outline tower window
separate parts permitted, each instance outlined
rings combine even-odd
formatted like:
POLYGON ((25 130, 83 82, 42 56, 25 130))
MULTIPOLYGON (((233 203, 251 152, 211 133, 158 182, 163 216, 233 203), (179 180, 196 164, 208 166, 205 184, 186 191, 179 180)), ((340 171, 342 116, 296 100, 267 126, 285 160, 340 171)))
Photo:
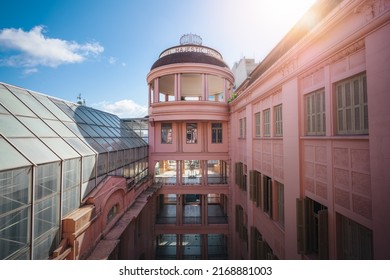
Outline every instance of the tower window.
POLYGON ((212 143, 222 143, 222 123, 213 123, 211 124, 212 132, 212 143))
POLYGON ((172 144, 172 123, 163 123, 161 126, 161 143, 164 144, 172 144))
POLYGON ((187 123, 186 132, 186 143, 189 144, 196 144, 197 142, 198 131, 197 130, 197 123, 187 123))

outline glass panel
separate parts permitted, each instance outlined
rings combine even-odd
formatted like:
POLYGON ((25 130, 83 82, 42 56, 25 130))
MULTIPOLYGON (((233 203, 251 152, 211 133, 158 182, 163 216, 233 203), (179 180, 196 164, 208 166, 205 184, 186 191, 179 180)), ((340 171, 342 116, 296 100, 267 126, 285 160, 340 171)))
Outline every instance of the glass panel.
POLYGON ((41 95, 36 93, 31 92, 32 95, 47 108, 53 114, 59 119, 63 121, 72 121, 68 116, 51 101, 51 99, 46 96, 41 95))
POLYGON ((102 119, 100 115, 104 113, 99 111, 93 110, 89 110, 90 114, 92 114, 95 118, 96 121, 98 125, 100 125, 105 126, 103 125, 109 126, 109 123, 103 119, 102 119))
POLYGON ((66 190, 80 185, 81 163, 81 159, 70 159, 72 160, 68 160, 64 161, 63 168, 63 189, 66 190))
POLYGON ((85 157, 82 159, 83 173, 83 182, 86 182, 95 177, 95 169, 96 161, 95 156, 87 156, 89 157, 85 157))
POLYGON ((83 183, 82 185, 81 196, 82 194, 82 199, 83 199, 95 188, 96 184, 96 180, 93 179, 93 180, 88 181, 83 183))
POLYGON ((106 137, 108 136, 100 127, 95 125, 91 125, 92 128, 97 132, 100 137, 106 137))
POLYGON ((33 134, 21 123, 13 116, 11 115, 6 115, 0 114, 0 121, 1 125, 0 127, 0 131, 4 136, 9 137, 33 137, 33 134))
POLYGON ((115 127, 117 126, 116 121, 113 121, 110 114, 109 114, 105 112, 103 113, 104 112, 99 112, 102 114, 100 114, 101 116, 105 121, 108 125, 106 126, 115 127))
POLYGON ((9 113, 4 107, 0 105, 0 114, 9 114, 9 113))
POLYGON ((67 159, 80 157, 80 153, 79 155, 67 142, 60 138, 41 138, 42 141, 53 151, 62 159, 67 159))
POLYGON ((102 125, 102 123, 97 119, 96 118, 90 111, 87 107, 80 106, 76 112, 81 111, 86 115, 89 116, 87 117, 93 121, 93 124, 102 125))
POLYGON ((18 99, 7 89, 2 85, 0 83, 0 103, 6 108, 14 114, 17 115, 30 116, 34 116, 35 118, 35 114, 28 108, 18 99))
MULTIPOLYGON (((89 137, 85 138, 82 140, 96 152, 99 153, 104 153, 108 151, 102 147, 99 143, 97 143, 95 139, 89 137)), ((99 139, 98 137, 97 139, 99 139)))
POLYGON ((98 155, 98 159, 97 172, 98 176, 100 176, 107 173, 108 165, 108 153, 103 153, 98 155))
POLYGON ((60 159, 46 146, 39 140, 35 138, 15 138, 10 140, 27 158, 36 164, 49 163, 47 162, 59 161, 60 159))
POLYGON ((77 209, 80 205, 80 187, 75 187, 63 192, 62 197, 62 215, 65 216, 71 212, 77 209))
POLYGON ((13 254, 18 251, 29 245, 30 241, 30 234, 29 225, 32 223, 29 221, 30 213, 30 207, 25 208, 20 210, 4 216, 0 216, 0 259, 5 259, 13 254))
POLYGON ((81 159, 73 159, 71 160, 64 161, 63 168, 63 184, 62 207, 62 215, 66 215, 78 207, 80 203, 80 199, 81 167, 81 159))
POLYGON ((59 121, 49 120, 44 120, 48 126, 49 125, 59 136, 64 137, 75 137, 75 134, 70 130, 64 124, 59 121))
POLYGON ((90 138, 86 138, 87 142, 96 150, 100 153, 110 151, 114 150, 113 149, 113 147, 102 138, 95 138, 97 139, 90 138))
POLYGON ((115 141, 118 147, 118 151, 119 150, 127 149, 128 147, 126 143, 122 140, 124 138, 112 138, 113 141, 115 141))
POLYGON ((10 90, 21 100, 36 114, 40 117, 42 118, 51 119, 56 119, 56 117, 49 111, 31 95, 25 90, 19 89, 20 88, 9 87, 10 90))
POLYGON ((49 257, 57 247, 59 244, 59 234, 58 229, 54 228, 52 230, 48 232, 44 235, 34 242, 34 250, 33 259, 36 260, 44 260, 48 259, 48 255, 49 257))
POLYGON ((21 117, 19 117, 19 118, 23 124, 31 130, 36 136, 41 137, 58 137, 58 135, 48 126, 41 120, 37 118, 21 117))
POLYGON ((21 167, 31 165, 31 163, 13 147, 7 142, 2 138, 0 138, 0 144, 1 158, 7 160, 0 160, 0 170, 4 170, 8 169, 21 167))
POLYGON ((84 124, 79 124, 79 125, 83 130, 87 132, 88 136, 93 137, 100 137, 100 136, 90 125, 84 124))
MULTIPOLYGON (((31 168, 25 168, 21 169, 15 169, 13 170, 0 172, 0 215, 11 211, 21 207, 27 206, 30 202, 30 195, 32 184, 31 168)), ((0 230, 1 232, 1 225, 0 230)))
POLYGON ((77 122, 78 120, 76 115, 74 111, 67 106, 63 101, 56 100, 54 99, 50 99, 69 117, 69 118, 76 121, 77 122))
POLYGON ((50 196, 54 194, 59 193, 60 187, 60 163, 54 163, 38 166, 36 170, 35 187, 35 196, 34 196, 36 200, 41 199, 45 197, 50 196))
POLYGON ((79 137, 88 137, 88 135, 80 126, 75 123, 71 122, 64 122, 65 125, 75 134, 79 137))
POLYGON ((82 110, 81 110, 79 105, 69 104, 69 105, 74 113, 74 118, 77 123, 84 123, 93 124, 92 120, 91 120, 84 114, 82 110))
POLYGON ((117 156, 117 152, 110 152, 109 155, 109 171, 113 171, 116 167, 117 156))
MULTIPOLYGON (((110 137, 114 137, 118 136, 114 133, 114 131, 113 131, 107 127, 99 127, 110 137)), ((117 135, 119 136, 121 135, 117 135)))
POLYGON ((77 152, 83 156, 89 155, 93 155, 95 154, 93 150, 82 141, 80 139, 76 138, 64 138, 64 140, 72 146, 77 152))
MULTIPOLYGON (((41 201, 34 206, 34 234, 35 240, 41 236, 51 230, 59 227, 59 195, 57 195, 41 201)), ((48 245, 51 246, 51 244, 48 245)))

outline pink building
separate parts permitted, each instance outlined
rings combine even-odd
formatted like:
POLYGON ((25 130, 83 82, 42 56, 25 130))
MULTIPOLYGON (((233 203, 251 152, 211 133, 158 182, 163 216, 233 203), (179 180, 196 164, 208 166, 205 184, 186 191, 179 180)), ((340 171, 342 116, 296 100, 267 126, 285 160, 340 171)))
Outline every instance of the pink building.
POLYGON ((229 232, 229 165, 229 106, 227 101, 231 94, 234 77, 219 52, 211 48, 203 46, 201 38, 197 35, 189 34, 182 36, 180 44, 162 52, 159 58, 153 65, 146 79, 150 86, 149 97, 149 160, 150 172, 154 174, 155 180, 163 185, 157 194, 155 235, 156 239, 156 259, 224 259, 228 257, 227 246, 229 232))
POLYGON ((387 111, 390 70, 390 4, 386 1, 318 1, 284 38, 251 73, 249 78, 232 93, 233 77, 217 51, 203 46, 196 35, 182 36, 182 44, 163 51, 147 76, 150 92, 149 163, 151 171, 163 186, 158 192, 156 229, 157 258, 213 258, 213 237, 223 241, 227 257, 234 259, 388 259, 390 255, 390 220, 386 217, 389 210, 389 130, 389 115, 387 111), (176 244, 174 250, 167 254, 168 244, 176 244), (222 219, 226 214, 226 224, 222 219))
POLYGON ((231 184, 231 203, 235 210, 236 232, 231 233, 233 244, 231 258, 330 259, 390 259, 390 233, 389 205, 390 189, 390 144, 390 115, 388 111, 390 82, 390 1, 318 1, 251 74, 249 79, 237 89, 238 96, 230 105, 230 157, 236 182, 231 184))

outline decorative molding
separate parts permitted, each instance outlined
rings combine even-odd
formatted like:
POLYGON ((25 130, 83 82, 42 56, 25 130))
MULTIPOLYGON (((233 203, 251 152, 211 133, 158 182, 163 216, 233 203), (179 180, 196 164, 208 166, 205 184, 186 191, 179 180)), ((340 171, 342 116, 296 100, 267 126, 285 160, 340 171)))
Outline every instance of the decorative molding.
POLYGON ((359 6, 355 8, 354 13, 363 15, 365 22, 367 22, 373 19, 384 12, 390 9, 390 0, 366 0, 368 1, 363 1, 359 6))
POLYGON ((329 58, 326 64, 327 65, 331 64, 348 56, 364 48, 365 46, 365 41, 364 39, 360 39, 360 40, 352 44, 340 51, 336 53, 336 54, 329 58))
POLYGON ((365 40, 364 38, 357 41, 336 53, 324 61, 308 71, 307 71, 302 75, 298 78, 304 78, 309 76, 315 73, 320 70, 326 66, 330 65, 335 62, 347 57, 354 53, 355 53, 365 48, 365 40))
POLYGON ((298 68, 298 58, 295 56, 284 64, 282 65, 280 71, 283 77, 292 73, 298 68))

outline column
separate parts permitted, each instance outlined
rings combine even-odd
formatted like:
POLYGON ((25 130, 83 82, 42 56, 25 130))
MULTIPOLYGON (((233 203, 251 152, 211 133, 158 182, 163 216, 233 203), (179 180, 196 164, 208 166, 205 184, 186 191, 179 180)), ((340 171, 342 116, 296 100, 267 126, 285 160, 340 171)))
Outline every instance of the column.
POLYGON ((179 91, 179 84, 180 74, 175 74, 174 79, 174 91, 175 101, 179 101, 180 100, 179 91))
POLYGON ((202 98, 207 101, 208 99, 208 76, 206 74, 202 74, 203 90, 202 98))
POLYGON ((159 78, 156 78, 153 80, 154 84, 154 90, 153 92, 154 98, 153 98, 155 103, 158 103, 159 101, 159 78))

